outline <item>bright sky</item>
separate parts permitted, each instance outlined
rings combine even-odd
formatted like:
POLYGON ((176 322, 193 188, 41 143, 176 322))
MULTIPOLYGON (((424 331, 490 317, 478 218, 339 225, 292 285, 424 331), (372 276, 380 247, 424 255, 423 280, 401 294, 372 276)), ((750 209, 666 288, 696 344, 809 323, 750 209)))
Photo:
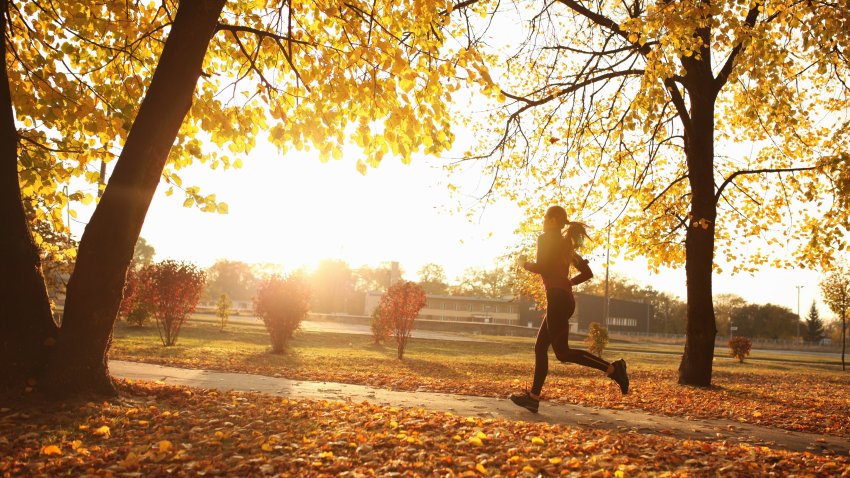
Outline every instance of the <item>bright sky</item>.
POLYGON ((463 213, 451 214, 462 203, 472 204, 475 198, 450 197, 445 174, 434 159, 415 162, 409 166, 391 158, 362 176, 354 168, 356 157, 323 164, 309 153, 295 153, 282 157, 272 147, 260 147, 245 161, 242 170, 210 171, 199 165, 183 173, 184 184, 200 184, 204 193, 214 193, 229 205, 229 215, 203 213, 181 207, 183 198, 179 192, 168 198, 163 193, 165 186, 161 185, 149 212, 142 234, 156 249, 158 258, 184 258, 207 266, 219 258, 256 262, 280 263, 287 269, 314 265, 324 258, 343 259, 353 266, 376 265, 383 261, 398 260, 411 279, 422 265, 431 262, 443 265, 450 278, 473 266, 489 266, 513 241, 512 232, 521 219, 519 209, 509 204, 491 208, 473 222, 468 221, 463 213))
MULTIPOLYGON (((470 221, 465 216, 463 207, 474 204, 475 197, 451 195, 439 159, 427 158, 407 165, 390 158, 364 176, 355 171, 356 156, 323 164, 308 153, 294 153, 282 158, 273 148, 260 146, 249 156, 241 170, 212 171, 201 165, 183 171, 184 184, 199 184, 204 194, 214 193, 229 205, 229 215, 205 213, 182 207, 183 195, 165 196, 163 183, 154 198, 141 234, 156 248, 156 260, 171 258, 208 266, 221 258, 256 263, 280 263, 287 269, 315 266, 322 258, 343 259, 354 267, 398 260, 408 279, 415 279, 418 269, 428 262, 442 265, 451 281, 469 267, 489 267, 517 240, 512 233, 522 218, 520 208, 505 202, 489 207, 470 221)), ((800 309, 804 316, 817 293, 818 274, 808 271, 767 270, 757 275, 715 276, 714 293, 733 292, 754 303, 775 303, 797 310, 797 285, 803 285, 800 295, 800 309)), ((628 262, 616 259, 611 270, 677 296, 685 297, 684 268, 651 275, 642 261, 628 262)), ((476 191, 479 177, 451 178, 464 191, 476 191)), ((590 258, 600 281, 604 276, 604 255, 590 258)), ((831 315, 820 307, 822 315, 831 315)))

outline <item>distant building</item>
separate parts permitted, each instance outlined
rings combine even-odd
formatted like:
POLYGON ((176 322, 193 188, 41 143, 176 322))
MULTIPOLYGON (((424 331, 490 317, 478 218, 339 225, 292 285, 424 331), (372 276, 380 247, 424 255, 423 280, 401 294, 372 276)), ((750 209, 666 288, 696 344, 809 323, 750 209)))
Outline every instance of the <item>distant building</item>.
MULTIPOLYGON (((419 319, 430 320, 472 322, 515 325, 520 325, 519 304, 511 298, 497 299, 461 296, 433 295, 426 295, 426 304, 420 312, 419 319)), ((380 303, 381 293, 371 292, 366 295, 364 315, 371 315, 380 303)))
POLYGON ((647 332, 651 313, 651 305, 647 303, 629 300, 625 300, 610 298, 609 303, 610 310, 607 324, 604 315, 605 297, 581 293, 575 293, 577 308, 573 318, 580 330, 588 330, 590 323, 596 322, 606 327, 611 332, 647 332))
MULTIPOLYGON (((533 302, 524 298, 517 300, 513 298, 496 299, 475 297, 435 295, 426 295, 426 305, 420 312, 419 319, 441 321, 470 322, 512 325, 535 328, 539 327, 545 313, 537 309, 533 302)), ((576 310, 571 319, 571 331, 587 330, 590 323, 595 322, 607 327, 610 331, 631 332, 646 332, 651 314, 651 305, 642 302, 614 299, 610 299, 610 315, 606 325, 604 318, 604 297, 580 293, 575 293, 577 303, 576 310)), ((380 302, 381 292, 366 293, 364 304, 364 315, 371 315, 380 302)))

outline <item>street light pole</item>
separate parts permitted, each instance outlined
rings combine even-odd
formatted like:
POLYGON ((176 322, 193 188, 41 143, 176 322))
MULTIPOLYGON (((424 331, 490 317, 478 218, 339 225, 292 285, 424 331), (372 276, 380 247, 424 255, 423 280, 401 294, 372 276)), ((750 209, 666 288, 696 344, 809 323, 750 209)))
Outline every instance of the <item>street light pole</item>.
POLYGON ((610 231, 611 225, 610 222, 607 229, 606 252, 605 281, 605 293, 604 316, 605 326, 607 329, 610 325, 609 323, 610 317, 610 305, 609 282, 609 273, 610 251, 610 231))
POLYGON ((796 287, 797 291, 797 331, 796 335, 799 342, 800 336, 800 324, 801 320, 800 311, 800 292, 803 287, 802 285, 798 285, 794 287, 796 287))

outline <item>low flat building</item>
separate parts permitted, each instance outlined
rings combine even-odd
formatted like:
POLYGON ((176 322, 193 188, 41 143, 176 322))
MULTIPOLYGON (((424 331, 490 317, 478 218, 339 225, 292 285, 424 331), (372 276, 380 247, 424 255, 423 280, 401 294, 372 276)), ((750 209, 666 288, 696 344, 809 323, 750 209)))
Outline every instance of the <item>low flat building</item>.
MULTIPOLYGON (((519 304, 511 298, 498 299, 462 296, 434 295, 426 295, 426 305, 420 310, 419 319, 464 322, 473 322, 512 325, 519 325, 519 304)), ((366 295, 364 314, 371 315, 380 303, 381 294, 377 292, 371 292, 366 295)))
MULTIPOLYGON (((418 319, 440 321, 500 324, 534 328, 539 327, 546 312, 538 310, 535 303, 526 299, 517 300, 512 297, 498 299, 462 296, 426 295, 426 304, 420 312, 418 319)), ((630 332, 646 332, 652 312, 650 305, 646 303, 612 298, 609 302, 610 313, 607 322, 604 317, 605 301, 604 297, 576 292, 575 296, 576 300, 576 309, 570 321, 571 332, 586 331, 592 322, 597 322, 611 331, 630 332)), ((364 304, 364 315, 371 315, 380 303, 381 293, 377 292, 366 293, 364 304)))

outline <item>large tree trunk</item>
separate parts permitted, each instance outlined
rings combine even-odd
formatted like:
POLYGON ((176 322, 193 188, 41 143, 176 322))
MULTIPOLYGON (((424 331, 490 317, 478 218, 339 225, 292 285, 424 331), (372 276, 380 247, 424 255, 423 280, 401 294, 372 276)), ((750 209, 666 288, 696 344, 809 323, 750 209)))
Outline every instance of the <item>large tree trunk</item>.
POLYGON ((51 355, 45 372, 44 389, 55 396, 86 393, 113 394, 114 390, 107 366, 107 354, 129 264, 149 206, 181 124, 190 107, 204 57, 226 0, 184 0, 179 3, 175 19, 150 85, 106 189, 81 239, 75 269, 68 284, 64 319, 57 346, 51 355))
MULTIPOLYGON (((715 95, 711 93, 712 87, 710 82, 706 81, 701 85, 694 82, 690 91, 691 107, 691 128, 686 135, 686 152, 692 196, 691 211, 686 237, 687 318, 686 344, 679 369, 679 384, 710 387, 716 334, 716 327, 712 296, 712 272, 716 210, 713 160, 714 108, 715 95)), ((710 71, 702 78, 711 78, 710 71)))
POLYGON ((39 250, 33 240, 25 214, 20 189, 17 151, 18 141, 6 62, 6 17, 8 5, 7 0, 0 0, 0 56, 3 62, 0 72, 0 221, 3 231, 0 237, 0 331, 0 389, 18 389, 44 365, 45 350, 55 343, 56 327, 51 313, 47 291, 41 270, 39 250))

